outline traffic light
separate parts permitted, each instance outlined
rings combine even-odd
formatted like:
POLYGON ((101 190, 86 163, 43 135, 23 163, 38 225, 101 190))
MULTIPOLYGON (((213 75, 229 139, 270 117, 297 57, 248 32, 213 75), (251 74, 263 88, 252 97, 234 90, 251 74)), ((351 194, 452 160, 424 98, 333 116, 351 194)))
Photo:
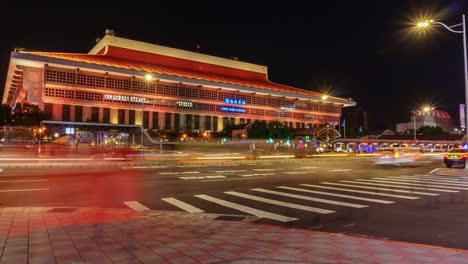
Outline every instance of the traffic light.
POLYGON ((309 142, 310 140, 310 136, 305 136, 306 142, 309 142))

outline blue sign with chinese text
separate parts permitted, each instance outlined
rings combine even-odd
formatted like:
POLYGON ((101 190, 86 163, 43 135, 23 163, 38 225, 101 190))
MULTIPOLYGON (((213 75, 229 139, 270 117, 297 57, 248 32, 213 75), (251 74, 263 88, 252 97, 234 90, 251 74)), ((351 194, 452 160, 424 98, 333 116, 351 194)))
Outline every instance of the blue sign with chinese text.
POLYGON ((242 108, 232 107, 225 106, 221 106, 221 111, 231 112, 242 113, 246 113, 246 109, 242 108))
POLYGON ((236 99, 229 98, 225 98, 224 102, 228 104, 244 105, 246 105, 246 100, 236 99))

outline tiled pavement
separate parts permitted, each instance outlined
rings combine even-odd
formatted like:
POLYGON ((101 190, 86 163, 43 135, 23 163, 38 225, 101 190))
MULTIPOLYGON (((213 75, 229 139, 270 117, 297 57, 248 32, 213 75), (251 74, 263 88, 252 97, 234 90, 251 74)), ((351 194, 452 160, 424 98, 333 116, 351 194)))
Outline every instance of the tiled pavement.
POLYGON ((33 209, 5 208, 0 210, 0 243, 1 263, 172 263, 176 264, 195 263, 361 263, 468 263, 468 251, 458 250, 385 240, 373 239, 253 223, 251 218, 241 221, 228 221, 214 220, 217 215, 207 214, 190 214, 179 212, 148 211, 137 213, 129 209, 117 209, 75 208, 63 209, 39 208, 33 209))

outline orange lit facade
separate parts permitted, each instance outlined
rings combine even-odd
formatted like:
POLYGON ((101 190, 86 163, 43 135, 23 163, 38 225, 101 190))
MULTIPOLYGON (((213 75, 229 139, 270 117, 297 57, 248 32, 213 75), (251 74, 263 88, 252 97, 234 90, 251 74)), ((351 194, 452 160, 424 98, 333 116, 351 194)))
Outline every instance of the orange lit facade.
POLYGON ((41 109, 50 114, 51 120, 60 121, 87 122, 117 124, 142 125, 148 129, 164 129, 174 131, 206 132, 220 132, 227 123, 242 124, 256 120, 279 121, 290 127, 299 128, 329 124, 338 124, 342 107, 356 105, 353 101, 331 96, 324 101, 321 94, 271 82, 268 79, 266 66, 259 65, 182 50, 106 35, 88 54, 12 51, 2 103, 13 105, 26 102, 39 105, 41 109))

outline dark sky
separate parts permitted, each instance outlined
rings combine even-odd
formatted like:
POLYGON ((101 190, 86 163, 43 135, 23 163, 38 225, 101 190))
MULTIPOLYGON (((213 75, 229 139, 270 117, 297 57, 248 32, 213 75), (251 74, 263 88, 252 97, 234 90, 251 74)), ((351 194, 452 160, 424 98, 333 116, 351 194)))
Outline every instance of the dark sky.
POLYGON ((363 1, 328 0, 310 2, 311 7, 298 5, 265 6, 261 8, 240 3, 206 7, 198 6, 172 8, 160 5, 130 4, 118 8, 113 5, 105 7, 82 7, 81 2, 72 7, 43 6, 39 7, 3 4, 0 19, 0 84, 3 88, 10 52, 16 47, 36 50, 74 52, 88 52, 98 38, 103 36, 106 28, 114 29, 119 36, 182 49, 195 50, 196 44, 200 45, 202 53, 229 58, 236 57, 243 61, 269 66, 269 79, 275 82, 315 91, 330 90, 337 96, 351 98, 375 117, 377 128, 409 120, 410 111, 426 102, 431 102, 439 109, 446 110, 456 115, 459 103, 464 103, 463 50, 461 34, 454 34, 440 28, 427 34, 410 32, 411 20, 416 17, 431 16, 450 25, 460 23, 462 14, 468 11, 468 1, 462 0, 444 1, 375 0, 363 1))

